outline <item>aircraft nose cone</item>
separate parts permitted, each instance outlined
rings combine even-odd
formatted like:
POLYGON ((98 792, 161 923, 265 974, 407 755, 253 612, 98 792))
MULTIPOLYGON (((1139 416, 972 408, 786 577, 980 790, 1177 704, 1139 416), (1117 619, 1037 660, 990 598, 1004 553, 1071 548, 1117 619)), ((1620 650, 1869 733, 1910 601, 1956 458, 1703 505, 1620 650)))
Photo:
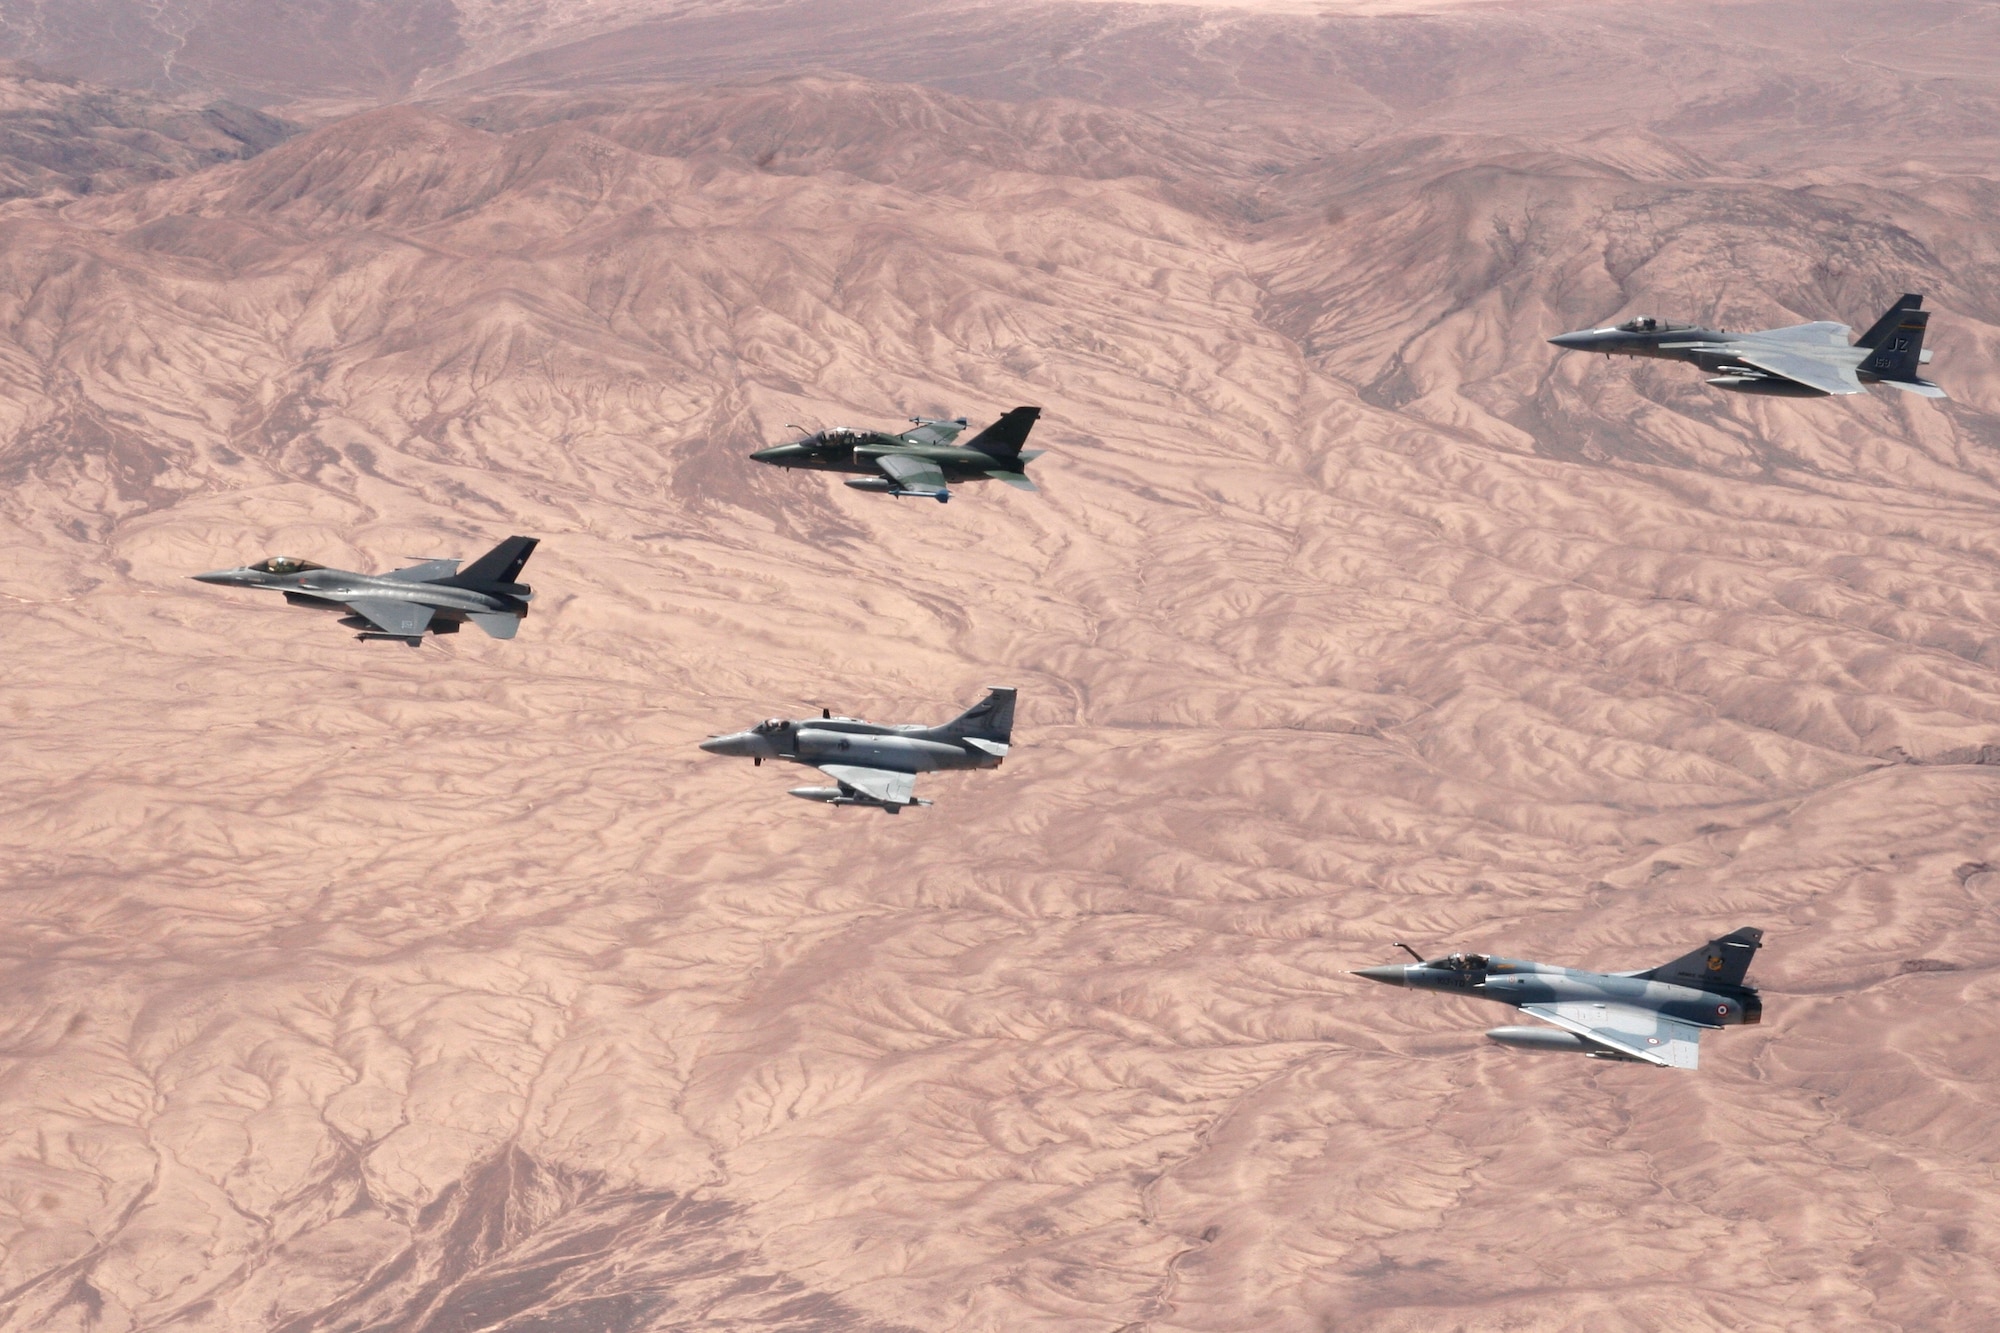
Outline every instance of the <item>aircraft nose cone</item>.
POLYGON ((1595 339, 1595 330, 1580 330, 1561 334, 1550 338, 1548 342, 1561 348, 1573 350, 1588 347, 1595 339))
POLYGON ((1383 965, 1367 968, 1354 970, 1352 974, 1374 981, 1397 986, 1406 985, 1406 967, 1402 965, 1383 965))
POLYGON ((234 570, 222 570, 188 576, 194 580, 215 585, 228 585, 237 582, 240 571, 234 570))
POLYGON ((798 462, 804 455, 806 451, 796 444, 786 444, 769 447, 752 452, 749 456, 753 461, 783 466, 798 462))
POLYGON ((744 733, 735 733, 711 737, 699 743, 699 748, 707 753, 739 757, 752 754, 753 739, 744 733))

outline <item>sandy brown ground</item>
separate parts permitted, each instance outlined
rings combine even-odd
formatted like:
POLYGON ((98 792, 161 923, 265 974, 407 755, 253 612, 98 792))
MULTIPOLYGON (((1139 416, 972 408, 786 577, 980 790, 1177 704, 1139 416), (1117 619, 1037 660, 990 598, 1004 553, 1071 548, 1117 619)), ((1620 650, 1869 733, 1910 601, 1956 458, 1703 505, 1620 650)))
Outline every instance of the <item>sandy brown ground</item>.
POLYGON ((598 37, 415 63, 397 104, 340 116, 297 69, 298 103, 325 123, 254 158, 107 193, 50 192, 0 209, 0 914, 0 1328, 29 1330, 1970 1329, 2000 1321, 1996 983, 2000 946, 2000 258, 1993 235, 2000 21, 1984 6, 1498 6, 1390 19, 1093 6, 707 9, 598 37), (1408 940, 1612 968, 1649 966, 1736 925, 1764 927, 1765 1024, 1711 1036, 1696 1074, 1508 1052, 1479 1037, 1507 1011, 1375 988, 1345 975, 1408 940), (1723 396, 1691 370, 1558 356, 1547 334, 1640 311, 1748 327, 1824 316, 1863 325, 1904 289, 1928 294, 1945 405, 1893 394, 1806 403, 1723 396), (700 755, 703 734, 823 704, 885 720, 946 718, 990 682, 1022 688, 1016 750, 1001 771, 928 779, 936 807, 895 817, 790 801, 787 773, 700 755), (465 633, 413 652, 185 574, 283 552, 359 569, 477 551, 509 532, 540 534, 534 612, 512 643, 465 633), (1041 404, 1039 495, 971 485, 948 506, 896 502, 744 461, 795 423, 996 411, 1041 404))

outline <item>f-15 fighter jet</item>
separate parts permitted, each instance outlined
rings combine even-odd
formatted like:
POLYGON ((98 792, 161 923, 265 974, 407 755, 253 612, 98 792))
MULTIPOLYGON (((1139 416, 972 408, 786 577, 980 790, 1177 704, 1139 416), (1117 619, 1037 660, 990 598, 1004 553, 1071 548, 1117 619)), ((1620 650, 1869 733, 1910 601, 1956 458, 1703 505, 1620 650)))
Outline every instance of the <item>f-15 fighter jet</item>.
POLYGON ((1600 1059, 1639 1062, 1686 1069, 1697 1068, 1701 1031, 1730 1025, 1759 1023, 1763 1012, 1758 992, 1743 981, 1762 938, 1761 929, 1741 928, 1662 966, 1639 972, 1599 973, 1476 954, 1457 954, 1407 965, 1387 965, 1357 970, 1356 975, 1387 984, 1454 993, 1511 1004, 1555 1027, 1501 1026, 1484 1034, 1499 1044, 1528 1049, 1574 1052, 1600 1059))
POLYGON ((468 621, 496 639, 513 639, 532 597, 532 588, 516 582, 539 539, 512 535, 461 572, 458 559, 433 559, 385 574, 373 575, 337 570, 295 557, 272 557, 249 566, 194 575, 195 580, 218 585, 280 590, 290 605, 345 613, 339 624, 358 630, 357 640, 398 640, 419 647, 424 634, 455 633, 468 621))
POLYGON ((961 446, 956 437, 968 427, 968 420, 911 418, 913 429, 897 434, 845 427, 822 429, 791 443, 758 450, 750 458, 780 467, 862 474, 844 483, 855 489, 899 496, 929 497, 943 503, 950 499, 947 483, 992 478, 1031 492, 1037 489, 1024 472, 1025 465, 1045 451, 1022 448, 1041 412, 1038 406, 1015 407, 961 446))
POLYGON ((712 737, 700 743, 702 751, 752 759, 758 766, 768 757, 814 766, 839 785, 791 788, 790 795, 837 806, 871 806, 899 814, 904 806, 932 804, 914 796, 915 775, 926 771, 999 767, 1009 749, 1016 694, 1014 687, 991 687, 984 699, 954 720, 939 726, 876 724, 823 712, 820 718, 800 720, 770 719, 746 731, 712 737))
POLYGON ((1662 321, 1646 315, 1609 327, 1564 333, 1548 340, 1562 349, 1687 361, 1712 374, 1707 384, 1733 392, 1790 397, 1810 397, 1863 393, 1865 384, 1880 383, 1930 398, 1946 398, 1945 390, 1918 375, 1918 366, 1930 362, 1932 354, 1921 347, 1928 318, 1918 294, 1906 294, 1851 346, 1848 326, 1833 322, 1818 322, 1754 332, 1736 333, 1662 321))

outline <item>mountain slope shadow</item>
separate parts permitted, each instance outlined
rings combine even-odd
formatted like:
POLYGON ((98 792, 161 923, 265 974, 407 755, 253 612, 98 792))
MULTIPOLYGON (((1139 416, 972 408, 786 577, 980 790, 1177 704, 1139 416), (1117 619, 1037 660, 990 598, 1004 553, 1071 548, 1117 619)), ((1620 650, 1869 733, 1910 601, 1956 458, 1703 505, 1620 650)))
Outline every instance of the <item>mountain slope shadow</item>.
MULTIPOLYGON (((785 1330, 866 1329, 905 1333, 870 1321, 840 1301, 766 1265, 736 1225, 741 1209, 727 1200, 608 1185, 600 1175, 543 1163, 511 1143, 448 1187, 415 1217, 408 1243, 340 1297, 273 1325, 274 1333, 442 1333, 504 1327, 514 1333, 678 1327, 785 1330)), ((356 1210, 372 1208, 364 1195, 356 1210)))

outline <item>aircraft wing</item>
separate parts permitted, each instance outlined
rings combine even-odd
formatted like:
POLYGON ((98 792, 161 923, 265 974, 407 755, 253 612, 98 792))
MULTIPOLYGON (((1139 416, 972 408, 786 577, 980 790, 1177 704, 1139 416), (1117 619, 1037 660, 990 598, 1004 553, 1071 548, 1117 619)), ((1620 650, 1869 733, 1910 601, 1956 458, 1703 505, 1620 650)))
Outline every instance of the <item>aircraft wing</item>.
POLYGON ((927 420, 921 420, 915 428, 901 434, 898 438, 909 444, 919 446, 951 444, 965 428, 963 423, 951 420, 927 420))
POLYGON ((1522 1011, 1635 1059, 1664 1067, 1697 1069, 1700 1028, 1639 1007, 1607 1002, 1567 1002, 1523 1005, 1522 1011))
POLYGON ((937 495, 946 493, 945 478, 939 465, 927 459, 900 454, 885 454, 876 456, 874 463, 900 489, 920 494, 937 495))
POLYGON ((457 573, 460 561, 456 559, 433 559, 390 572, 382 577, 408 582, 429 582, 452 577, 457 573))
POLYGON ((430 624, 434 613, 431 607, 416 603, 384 598, 359 598, 345 603, 350 609, 379 628, 384 633, 402 636, 420 636, 430 624))
POLYGON ((852 765, 836 764, 815 765, 831 778, 863 795, 888 805, 910 805, 914 799, 914 775, 852 765))
POLYGON ((1852 367, 1800 351, 1775 348, 1735 345, 1729 350, 1738 360, 1771 374, 1828 394, 1857 394, 1865 392, 1852 367))
POLYGON ((1849 347, 1852 330, 1846 325, 1829 321, 1818 321, 1810 323, 1756 332, 1754 336, 1759 339, 1769 339, 1819 346, 1849 347))

